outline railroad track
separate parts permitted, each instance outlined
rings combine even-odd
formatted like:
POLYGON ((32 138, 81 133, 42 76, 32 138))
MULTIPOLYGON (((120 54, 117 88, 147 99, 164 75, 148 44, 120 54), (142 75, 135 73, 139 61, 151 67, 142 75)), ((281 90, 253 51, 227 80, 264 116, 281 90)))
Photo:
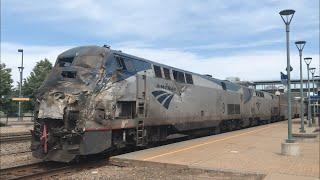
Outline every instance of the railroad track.
POLYGON ((1 151, 0 156, 18 155, 19 154, 31 153, 33 151, 29 150, 24 150, 26 151, 20 151, 12 152, 2 153, 1 151))
POLYGON ((4 169, 1 169, 0 175, 1 179, 11 180, 12 179, 25 179, 29 178, 29 179, 37 177, 40 177, 50 172, 55 172, 60 171, 64 169, 66 169, 70 167, 70 165, 58 163, 46 162, 38 162, 40 163, 29 164, 12 167, 4 169))
POLYGON ((13 133, 1 134, 0 137, 0 143, 7 142, 23 141, 29 140, 31 139, 31 135, 30 132, 25 132, 23 133, 13 133))
POLYGON ((75 163, 68 163, 46 162, 42 162, 31 164, 24 165, 2 169, 1 170, 0 175, 0 179, 12 180, 15 179, 39 179, 52 178, 59 179, 59 177, 64 177, 71 174, 82 171, 82 170, 86 169, 90 169, 108 165, 111 166, 116 166, 118 165, 111 164, 105 159, 97 159, 95 160, 91 160, 83 162, 75 163))
POLYGON ((30 135, 30 132, 28 131, 24 131, 26 132, 15 132, 1 133, 0 136, 1 137, 15 136, 26 135, 30 135))

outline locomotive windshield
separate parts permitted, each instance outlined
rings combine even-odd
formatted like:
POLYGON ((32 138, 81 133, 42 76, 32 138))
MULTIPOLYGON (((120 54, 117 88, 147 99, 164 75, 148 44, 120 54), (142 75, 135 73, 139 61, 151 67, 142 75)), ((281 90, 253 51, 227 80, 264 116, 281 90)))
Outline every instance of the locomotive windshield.
POLYGON ((59 58, 57 64, 59 64, 59 67, 80 66, 78 67, 89 68, 98 68, 101 66, 103 59, 101 56, 97 55, 81 55, 83 56, 71 57, 65 57, 59 58))
MULTIPOLYGON (((68 50, 67 53, 63 54, 58 57, 55 65, 49 76, 48 76, 41 89, 41 92, 45 92, 51 88, 61 88, 60 91, 67 91, 63 84, 67 81, 67 82, 71 82, 75 85, 79 86, 85 86, 88 88, 94 88, 94 86, 101 74, 99 74, 102 67, 104 61, 105 55, 99 52, 80 52, 68 53, 68 50)), ((75 88, 74 86, 70 86, 68 92, 78 91, 81 88, 75 88)))

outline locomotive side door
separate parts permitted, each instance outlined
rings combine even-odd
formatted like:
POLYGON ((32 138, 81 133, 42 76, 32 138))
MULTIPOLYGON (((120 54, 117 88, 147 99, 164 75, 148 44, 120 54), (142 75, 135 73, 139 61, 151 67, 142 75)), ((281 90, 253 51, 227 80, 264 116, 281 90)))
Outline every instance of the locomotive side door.
POLYGON ((137 74, 136 77, 136 107, 137 117, 140 118, 144 118, 147 116, 146 105, 146 90, 147 92, 146 83, 146 72, 145 72, 141 75, 142 74, 137 74))

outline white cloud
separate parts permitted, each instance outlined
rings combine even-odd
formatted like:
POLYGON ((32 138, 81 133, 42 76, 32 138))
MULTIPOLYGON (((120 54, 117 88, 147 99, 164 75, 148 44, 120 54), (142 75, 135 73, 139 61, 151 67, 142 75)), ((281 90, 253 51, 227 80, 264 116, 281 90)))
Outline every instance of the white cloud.
POLYGON ((222 50, 231 49, 235 49, 244 48, 248 49, 249 48, 262 46, 269 45, 278 44, 276 43, 285 42, 280 38, 276 39, 266 40, 257 41, 251 42, 253 41, 248 42, 236 43, 237 44, 227 43, 221 43, 211 44, 192 46, 182 48, 185 49, 198 49, 211 50, 209 49, 219 50, 224 49, 222 50))
MULTIPOLYGON (((314 66, 319 67, 318 62, 319 57, 316 53, 318 45, 310 43, 319 37, 319 8, 315 7, 313 1, 307 0, 296 0, 242 1, 237 0, 187 1, 182 0, 172 1, 146 1, 142 0, 132 1, 119 0, 115 1, 91 0, 60 0, 44 2, 40 0, 27 1, 11 0, 3 0, 1 6, 1 35, 8 35, 11 27, 20 26, 18 22, 10 22, 10 17, 19 17, 19 21, 25 26, 42 25, 47 28, 52 28, 52 32, 48 32, 47 36, 61 34, 71 34, 74 38, 73 43, 80 43, 76 38, 81 34, 83 39, 92 42, 98 38, 102 40, 111 38, 111 46, 129 53, 152 60, 202 74, 206 73, 222 79, 231 76, 238 76, 243 80, 279 79, 279 71, 284 71, 286 64, 285 49, 285 32, 284 25, 278 13, 281 9, 292 8, 297 11, 291 25, 291 40, 307 40, 305 54, 314 58, 314 66), (218 57, 211 53, 201 55, 200 50, 225 50, 226 55, 218 57), (283 48, 279 51, 273 51, 271 45, 278 45, 283 42, 283 48), (266 50, 258 52, 255 47, 270 46, 266 50), (242 53, 234 54, 233 50, 241 49, 242 53), (175 41, 173 45, 168 44, 167 41, 175 41), (159 48, 165 44, 168 48, 159 48), (280 33, 274 33, 276 29, 280 33)), ((1 42, 1 58, 13 71, 13 77, 17 82, 19 75, 17 68, 20 64, 20 55, 17 51, 18 48, 25 48, 25 76, 29 74, 37 61, 47 57, 53 63, 58 54, 71 46, 26 45, 32 43, 38 44, 35 36, 30 43, 1 42)), ((294 69, 293 77, 298 78, 299 61, 296 48, 291 43, 291 61, 294 69)), ((50 42, 52 43, 66 43, 62 40, 50 42)), ((19 33, 23 33, 13 29, 19 33)))
POLYGON ((31 72, 33 67, 35 66, 37 62, 45 58, 49 59, 51 63, 55 62, 57 56, 65 50, 69 49, 71 47, 65 46, 53 46, 31 45, 33 46, 28 45, 12 43, 5 42, 1 42, 1 62, 6 64, 6 66, 12 69, 12 79, 14 80, 15 86, 17 81, 19 81, 19 72, 18 67, 21 66, 21 54, 16 50, 21 49, 25 50, 24 51, 24 78, 28 76, 31 72))
POLYGON ((42 1, 25 1, 11 0, 9 1, 4 1, 5 11, 15 15, 23 15, 22 21, 27 21, 34 22, 39 21, 54 24, 58 27, 62 24, 71 27, 70 30, 75 30, 72 28, 83 28, 83 30, 88 31, 93 35, 100 37, 129 36, 135 36, 149 40, 177 36, 193 36, 204 31, 210 34, 226 37, 236 37, 240 35, 247 35, 262 34, 270 30, 284 28, 278 13, 281 10, 289 7, 298 10, 292 23, 292 25, 304 29, 308 26, 312 26, 320 20, 318 16, 319 10, 314 7, 314 3, 308 0, 304 1, 298 0, 268 1, 221 1, 217 0, 211 1, 162 1, 158 0, 150 1, 127 1, 123 0, 113 1, 91 0, 71 0, 67 1, 63 0, 49 1, 45 3, 42 1))
MULTIPOLYGON (((132 44, 132 42, 114 46, 115 49, 119 49, 126 53, 134 55, 178 68, 201 74, 210 74, 217 78, 222 79, 232 76, 240 77, 243 80, 247 80, 251 81, 256 80, 277 80, 280 76, 280 71, 284 72, 286 65, 286 60, 285 51, 258 51, 244 52, 240 54, 236 54, 217 57, 205 57, 198 54, 183 50, 173 49, 161 49, 146 47, 141 47, 127 46, 124 44, 132 44)), ((25 66, 24 77, 27 77, 36 63, 42 59, 47 58, 53 63, 58 55, 72 46, 44 46, 40 45, 36 46, 30 46, 21 44, 7 43, 5 42, 1 44, 2 60, 7 66, 13 70, 13 78, 15 82, 19 80, 19 73, 17 67, 20 66, 21 56, 17 51, 18 48, 24 48, 24 61, 25 66)), ((291 57, 291 64, 294 69, 292 73, 292 79, 299 79, 299 58, 297 52, 292 52, 291 57)), ((319 68, 319 55, 313 54, 309 54, 314 60, 310 66, 319 68)), ((306 78, 306 67, 303 61, 304 78, 306 78)))
MULTIPOLYGON (((240 54, 236 54, 217 57, 205 57, 186 51, 167 49, 134 48, 126 47, 122 47, 123 52, 124 52, 165 64, 182 69, 201 74, 210 74, 219 79, 224 79, 233 76, 240 77, 241 80, 253 81, 254 80, 280 80, 280 71, 285 72, 286 64, 286 56, 285 51, 266 51, 244 52, 240 54)), ((291 74, 292 79, 299 79, 299 58, 296 53, 291 53, 291 65, 294 69, 291 74)), ((311 65, 313 67, 319 68, 319 55, 315 54, 310 55, 314 60, 311 65)), ((305 64, 303 61, 303 70, 304 78, 307 77, 305 64)))

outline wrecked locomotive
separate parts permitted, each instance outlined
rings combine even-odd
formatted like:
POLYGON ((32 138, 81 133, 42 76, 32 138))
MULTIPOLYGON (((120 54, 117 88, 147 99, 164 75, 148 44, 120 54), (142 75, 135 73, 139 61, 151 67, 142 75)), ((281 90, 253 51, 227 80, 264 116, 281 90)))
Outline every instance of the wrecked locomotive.
MULTIPOLYGON (((32 132, 32 139, 31 148, 34 156, 44 160, 68 162, 79 156, 100 153, 127 146, 144 146, 152 142, 165 141, 169 135, 176 133, 193 134, 204 130, 214 133, 247 127, 286 118, 286 96, 277 96, 264 92, 256 91, 240 85, 206 76, 193 73, 122 53, 121 51, 112 50, 108 47, 84 46, 68 50, 59 55, 53 69, 39 90, 37 97, 34 126, 32 132)), ((297 106, 295 102, 294 109, 294 116, 298 116, 297 106)))

